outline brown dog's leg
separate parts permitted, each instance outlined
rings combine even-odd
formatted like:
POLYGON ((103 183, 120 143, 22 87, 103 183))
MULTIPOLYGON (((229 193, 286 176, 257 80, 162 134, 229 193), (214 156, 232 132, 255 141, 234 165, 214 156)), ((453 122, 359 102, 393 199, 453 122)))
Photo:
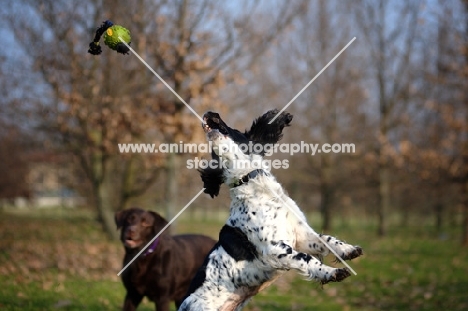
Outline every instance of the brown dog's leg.
POLYGON ((143 298, 143 296, 135 292, 132 293, 128 292, 127 293, 124 302, 123 311, 135 311, 142 300, 143 298))
POLYGON ((168 300, 164 300, 162 301, 156 301, 155 304, 156 311, 170 311, 170 301, 168 300))

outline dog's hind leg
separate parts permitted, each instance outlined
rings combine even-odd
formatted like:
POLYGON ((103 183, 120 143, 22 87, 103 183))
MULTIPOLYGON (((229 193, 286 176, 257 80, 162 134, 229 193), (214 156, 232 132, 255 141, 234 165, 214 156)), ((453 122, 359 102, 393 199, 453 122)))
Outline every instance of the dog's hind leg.
POLYGON ((277 242, 271 242, 269 247, 267 257, 271 259, 268 263, 276 268, 288 270, 293 269, 298 271, 302 274, 306 276, 311 280, 316 280, 324 284, 330 282, 339 282, 351 275, 350 272, 347 268, 335 268, 325 265, 318 259, 308 254, 296 251, 289 245, 281 241, 277 242))
POLYGON ((293 200, 287 196, 283 196, 281 200, 291 211, 294 217, 290 220, 295 229, 296 237, 296 242, 295 249, 310 254, 322 257, 327 256, 330 252, 330 247, 336 255, 345 260, 350 260, 362 255, 363 251, 361 247, 348 244, 328 235, 317 234, 308 224, 305 216, 293 200), (325 242, 328 245, 324 245, 325 242))
POLYGON ((296 249, 313 255, 326 256, 328 255, 330 251, 328 247, 332 248, 334 252, 344 260, 350 260, 360 256, 364 253, 360 246, 355 246, 351 245, 339 240, 334 237, 329 235, 317 234, 312 228, 308 227, 303 230, 298 230, 297 238, 296 249), (328 246, 324 245, 324 241, 328 246))

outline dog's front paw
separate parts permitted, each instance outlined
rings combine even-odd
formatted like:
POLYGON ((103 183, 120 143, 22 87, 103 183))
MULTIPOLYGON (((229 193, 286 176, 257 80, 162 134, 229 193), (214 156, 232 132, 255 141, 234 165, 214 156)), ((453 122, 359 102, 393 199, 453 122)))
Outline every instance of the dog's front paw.
POLYGON ((351 275, 350 271, 346 268, 336 268, 338 269, 333 269, 335 270, 334 273, 330 274, 326 279, 322 279, 321 282, 322 285, 326 284, 330 282, 340 282, 351 275))

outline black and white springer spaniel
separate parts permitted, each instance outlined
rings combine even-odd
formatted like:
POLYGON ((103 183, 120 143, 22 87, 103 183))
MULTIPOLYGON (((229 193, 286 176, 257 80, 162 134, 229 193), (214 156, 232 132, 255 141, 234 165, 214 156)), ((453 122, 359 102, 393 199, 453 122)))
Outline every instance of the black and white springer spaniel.
POLYGON ((199 270, 179 311, 241 310, 250 298, 277 279, 283 272, 293 269, 311 280, 316 280, 322 284, 341 281, 351 275, 347 268, 334 268, 325 265, 318 259, 329 254, 329 250, 321 241, 325 241, 342 259, 349 260, 362 255, 362 249, 358 246, 352 246, 327 235, 318 235, 308 224, 304 215, 296 204, 285 192, 282 187, 270 173, 268 168, 258 166, 262 161, 265 150, 255 153, 244 146, 251 141, 264 147, 276 143, 281 139, 283 128, 290 125, 292 114, 283 113, 271 124, 267 124, 279 111, 272 110, 255 120, 249 130, 243 133, 227 126, 216 112, 205 113, 203 127, 213 148, 212 157, 223 165, 219 168, 210 168, 200 172, 207 192, 213 197, 219 194, 220 185, 224 183, 229 186, 231 198, 230 215, 219 235, 219 241, 214 247, 199 270))

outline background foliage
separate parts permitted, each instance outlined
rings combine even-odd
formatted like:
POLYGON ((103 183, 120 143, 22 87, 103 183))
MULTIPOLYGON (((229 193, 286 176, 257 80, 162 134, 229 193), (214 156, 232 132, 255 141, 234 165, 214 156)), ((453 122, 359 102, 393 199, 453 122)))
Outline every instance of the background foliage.
MULTIPOLYGON (((285 130, 284 143, 355 143, 355 154, 275 154, 271 159, 289 160, 289 169, 277 169, 273 173, 307 214, 314 228, 363 245, 367 255, 355 263, 359 276, 347 282, 321 289, 290 276, 249 305, 250 310, 306 309, 311 308, 406 310, 466 309, 468 284, 461 267, 467 262, 468 230, 468 4, 467 0, 432 1, 425 0, 275 1, 243 1, 179 0, 116 1, 20 0, 0 7, 0 33, 4 42, 0 54, 0 277, 6 281, 7 292, 0 298, 0 306, 9 309, 91 308, 115 309, 120 303, 123 288, 113 273, 120 268, 122 252, 112 218, 115 211, 135 205, 158 211, 170 219, 202 186, 197 170, 187 170, 185 161, 209 154, 157 153, 119 153, 118 143, 204 143, 199 120, 133 55, 122 56, 104 47, 100 57, 86 53, 95 30, 106 18, 131 30, 133 48, 200 115, 209 110, 219 111, 234 128, 248 128, 253 117, 288 103, 354 36, 358 39, 287 109, 294 115, 293 126, 285 130), (55 209, 43 211, 38 203, 52 198, 55 209), (78 197, 74 209, 63 208, 78 197), (96 297, 86 294, 91 285, 96 297)), ((173 232, 206 232, 215 237, 229 207, 228 190, 223 186, 219 199, 199 198, 183 218, 173 232)))

